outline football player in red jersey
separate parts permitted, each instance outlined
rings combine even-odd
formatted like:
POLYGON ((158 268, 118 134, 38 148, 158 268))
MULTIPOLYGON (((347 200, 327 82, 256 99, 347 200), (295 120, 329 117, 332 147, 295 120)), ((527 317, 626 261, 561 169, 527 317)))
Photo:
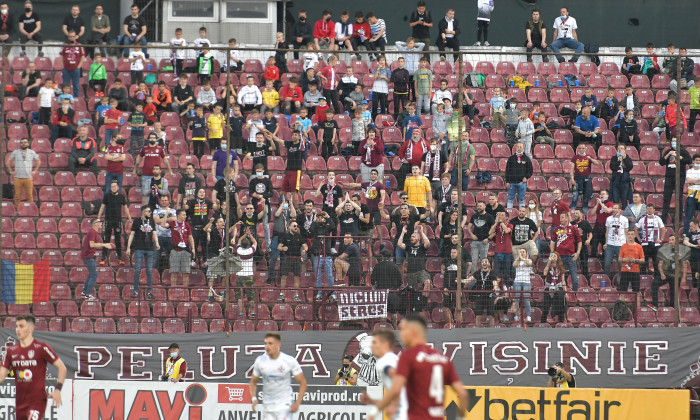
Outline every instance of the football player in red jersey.
POLYGON ((45 382, 47 366, 47 362, 52 364, 58 369, 58 378, 56 386, 50 396, 57 407, 61 405, 61 389, 66 378, 67 370, 64 364, 51 347, 47 344, 34 339, 33 334, 35 326, 35 319, 33 315, 21 315, 16 318, 16 331, 19 342, 7 348, 6 355, 0 368, 0 384, 5 380, 11 369, 14 371, 16 384, 16 420, 38 420, 43 419, 48 397, 45 390, 45 382))
POLYGON ((427 345, 426 340, 427 322, 421 315, 411 314, 401 321, 400 339, 405 349, 401 354, 394 374, 392 387, 385 394, 384 398, 380 401, 373 401, 366 397, 362 398, 364 403, 375 404, 375 408, 371 410, 369 414, 370 418, 385 408, 395 399, 399 397, 402 388, 406 388, 408 404, 408 420, 444 419, 444 386, 450 385, 457 394, 460 415, 464 417, 468 401, 467 394, 463 384, 459 378, 452 362, 441 352, 427 345), (428 377, 429 383, 425 384, 428 377))

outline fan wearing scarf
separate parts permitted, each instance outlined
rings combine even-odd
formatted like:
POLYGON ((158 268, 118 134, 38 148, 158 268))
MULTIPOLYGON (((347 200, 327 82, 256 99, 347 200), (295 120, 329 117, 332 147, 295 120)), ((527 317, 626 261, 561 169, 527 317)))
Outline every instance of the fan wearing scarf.
POLYGON ((432 190, 440 189, 441 184, 441 175, 447 171, 447 160, 442 150, 438 145, 438 138, 432 138, 430 142, 430 151, 424 154, 421 165, 421 173, 430 181, 432 190))
POLYGON ((413 130, 411 137, 404 142, 399 151, 398 155, 401 160, 402 164, 397 176, 398 189, 404 189, 404 183, 414 164, 420 167, 424 154, 428 152, 430 147, 428 142, 421 138, 421 130, 413 130))

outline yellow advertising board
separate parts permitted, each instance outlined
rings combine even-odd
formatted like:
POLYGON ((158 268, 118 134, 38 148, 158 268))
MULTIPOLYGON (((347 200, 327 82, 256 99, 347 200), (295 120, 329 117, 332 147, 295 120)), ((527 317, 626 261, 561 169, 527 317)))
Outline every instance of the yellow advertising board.
MULTIPOLYGON (((468 410, 466 416, 466 420, 625 420, 629 419, 640 420, 686 420, 690 418, 689 390, 617 389, 573 388, 569 389, 528 387, 466 387, 469 397, 468 410)), ((447 386, 446 391, 446 420, 454 419, 457 415, 456 394, 447 386)))

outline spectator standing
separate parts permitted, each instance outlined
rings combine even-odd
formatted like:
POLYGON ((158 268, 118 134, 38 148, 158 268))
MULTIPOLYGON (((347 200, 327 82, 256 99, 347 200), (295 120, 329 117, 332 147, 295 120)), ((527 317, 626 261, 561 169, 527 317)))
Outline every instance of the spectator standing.
POLYGON ((635 225, 637 222, 639 220, 646 215, 646 205, 642 201, 641 193, 635 191, 632 196, 632 202, 627 206, 623 212, 623 216, 629 220, 631 226, 635 225))
POLYGON ((375 56, 378 61, 383 54, 377 53, 375 51, 385 51, 386 44, 387 44, 386 27, 385 21, 376 17, 371 11, 365 16, 370 26, 371 37, 369 39, 370 50, 375 52, 375 56))
POLYGON ((408 194, 409 199, 408 203, 417 207, 418 211, 421 216, 425 215, 427 210, 427 205, 431 198, 431 188, 430 181, 422 173, 419 165, 412 165, 411 169, 412 173, 412 176, 405 179, 404 189, 408 194))
POLYGON ((637 123, 634 119, 634 111, 628 109, 625 113, 625 118, 620 125, 620 129, 619 133, 618 142, 620 144, 626 144, 635 147, 638 152, 641 148, 641 141, 639 135, 639 130, 637 123))
POLYGON ((151 208, 156 209, 161 200, 162 196, 168 196, 168 180, 162 176, 162 171, 160 165, 155 165, 153 168, 153 176, 151 180, 150 193, 148 200, 148 204, 151 208))
POLYGON ((610 162, 610 169, 612 173, 611 186, 613 202, 620 203, 621 208, 626 208, 629 200, 629 196, 632 186, 631 176, 630 173, 633 168, 633 161, 626 153, 626 149, 624 145, 618 145, 616 156, 613 156, 610 162))
MULTIPOLYGON (((63 63, 62 75, 64 83, 72 82, 73 92, 74 97, 80 97, 80 85, 81 69, 85 59, 85 50, 77 41, 78 36, 74 30, 67 31, 68 42, 61 49, 60 54, 62 57, 62 65, 63 63)), ((72 8, 77 8, 77 5, 72 8)))
POLYGON ((277 268, 277 262, 279 261, 280 253, 278 246, 282 237, 289 231, 289 227, 292 222, 296 220, 297 215, 296 210, 292 204, 287 200, 285 196, 280 196, 279 204, 273 214, 273 227, 272 236, 270 244, 270 270, 267 282, 267 285, 276 284, 277 275, 281 272, 277 268))
POLYGON ((19 35, 19 41, 21 45, 21 56, 26 56, 26 49, 25 44, 31 40, 37 42, 38 46, 38 56, 43 57, 43 37, 40 32, 42 27, 41 20, 38 14, 33 11, 33 6, 31 1, 25 1, 24 10, 24 14, 20 15, 18 23, 19 35))
POLYGON ((560 216, 563 214, 570 214, 570 208, 568 204, 562 199, 563 197, 561 189, 556 188, 552 191, 553 199, 552 203, 550 207, 552 219, 552 228, 554 228, 560 224, 560 216))
POLYGON ((494 263, 497 277, 502 280, 509 286, 512 284, 513 270, 512 239, 512 230, 513 226, 508 221, 506 212, 498 212, 495 218, 495 222, 491 227, 489 231, 489 235, 493 240, 495 245, 494 250, 494 263))
POLYGON ((95 91, 95 95, 98 96, 104 97, 107 84, 107 76, 106 69, 102 61, 102 55, 99 51, 94 54, 94 59, 88 71, 88 85, 95 91))
POLYGON ((240 88, 238 95, 238 104, 242 106, 242 111, 250 111, 255 108, 259 111, 262 104, 262 94, 258 86, 255 85, 255 79, 249 75, 246 79, 246 85, 240 88))
POLYGON ((399 57, 397 61, 398 67, 392 71, 390 80, 393 84, 394 90, 393 94, 394 110, 394 115, 398 115, 401 109, 405 108, 405 103, 409 101, 410 81, 411 77, 408 70, 404 68, 405 63, 406 61, 404 57, 399 57))
POLYGON ((591 256, 594 258, 598 258, 598 246, 605 244, 605 224, 609 216, 612 212, 613 202, 609 197, 609 192, 606 190, 601 190, 599 196, 596 200, 596 204, 593 209, 597 218, 594 223, 593 236, 591 250, 591 256))
POLYGON ((387 310, 388 314, 393 315, 393 319, 387 319, 397 325, 399 313, 404 305, 404 303, 399 290, 402 286, 402 276, 401 271, 392 259, 390 251, 386 249, 382 251, 378 257, 378 262, 374 267, 371 273, 371 284, 375 290, 389 290, 387 302, 387 310))
POLYGON ((85 23, 80 14, 80 9, 78 5, 72 5, 70 14, 64 18, 62 26, 62 30, 64 34, 69 41, 71 40, 70 33, 72 31, 76 33, 75 41, 82 43, 84 38, 82 38, 85 33, 85 23))
POLYGON ((686 172, 687 192, 687 197, 685 203, 684 233, 689 231, 689 224, 690 220, 695 218, 696 211, 700 210, 700 155, 696 154, 693 157, 693 166, 686 172))
POLYGON ((520 249, 516 258, 513 264, 515 275, 513 286, 515 305, 515 312, 514 321, 519 322, 519 306, 521 299, 525 308, 525 322, 531 322, 530 293, 526 293, 531 290, 531 277, 533 269, 533 263, 525 249, 520 249))
MULTIPOLYGON (((102 5, 97 5, 95 8, 95 13, 91 18, 90 22, 91 30, 91 36, 89 42, 91 44, 110 44, 110 38, 109 34, 111 31, 111 23, 109 17, 103 13, 103 9, 102 5)), ((107 56, 107 52, 106 48, 101 48, 102 56, 107 56)), ((94 51, 90 51, 90 57, 95 57, 92 53, 94 51)))
MULTIPOLYGON (((0 42, 3 44, 8 44, 13 41, 11 41, 11 36, 14 31, 15 22, 13 17, 9 12, 9 6, 6 2, 0 3, 0 42)), ((11 48, 7 48, 4 53, 5 56, 9 55, 11 48)))
POLYGON ((587 155, 587 148, 585 144, 578 144, 576 150, 576 154, 571 160, 572 164, 570 172, 570 184, 574 187, 571 208, 576 209, 580 195, 584 214, 588 215, 589 202, 592 196, 592 183, 591 179, 592 165, 595 164, 601 165, 599 161, 587 155))
POLYGON ((13 151, 9 157, 8 171, 13 178, 12 183, 14 187, 14 196, 13 198, 15 209, 17 209, 21 200, 22 194, 24 192, 29 203, 34 202, 33 195, 33 177, 37 172, 40 166, 40 160, 38 154, 30 149, 30 143, 28 138, 22 138, 20 141, 20 148, 13 151))
POLYGON ((572 279, 572 287, 573 291, 578 291, 578 272, 577 261, 580 255, 582 247, 582 243, 579 231, 577 227, 570 224, 570 214, 567 212, 560 215, 560 225, 553 227, 553 231, 552 240, 550 244, 550 252, 557 252, 559 255, 565 268, 569 271, 572 279))
POLYGON ((104 152, 107 163, 105 178, 105 195, 108 194, 110 186, 112 180, 117 180, 119 188, 121 191, 124 171, 124 162, 126 159, 125 140, 122 139, 120 133, 111 138, 111 142, 106 148, 104 152))
POLYGON ((155 223, 152 218, 153 209, 145 205, 141 210, 141 217, 135 220, 131 227, 131 231, 128 238, 126 250, 127 255, 131 255, 132 244, 134 247, 134 282, 132 298, 138 298, 138 291, 142 266, 142 261, 145 265, 147 284, 147 296, 150 300, 155 298, 152 292, 152 272, 154 257, 154 247, 156 252, 160 253, 160 247, 156 230, 155 223))
POLYGON ((636 235, 644 251, 644 271, 647 272, 647 264, 649 259, 652 259, 651 272, 654 272, 658 262, 657 253, 662 244, 664 223, 655 213, 655 207, 653 203, 649 203, 646 207, 646 214, 637 221, 635 225, 636 235))
MULTIPOLYGON (((125 261, 122 257, 122 211, 126 213, 129 224, 132 220, 124 194, 120 193, 117 180, 111 180, 109 192, 105 194, 97 216, 100 220, 104 214, 105 223, 104 228, 104 238, 105 242, 110 242, 112 234, 114 233, 117 256, 121 266, 125 265, 125 261)), ((108 253, 107 249, 103 249, 102 254, 102 261, 98 264, 105 267, 108 257, 108 253)))
POLYGON ((620 205, 616 203, 613 204, 612 213, 607 219, 605 224, 606 230, 606 241, 603 246, 604 250, 604 272, 612 281, 612 277, 610 269, 613 259, 619 259, 620 247, 626 242, 626 233, 629 227, 629 223, 628 219, 622 216, 620 205))
MULTIPOLYGON (((476 212, 472 217, 468 226, 468 234, 472 241, 470 244, 471 256, 472 261, 481 261, 487 257, 490 236, 490 230, 495 221, 495 219, 490 214, 486 213, 486 203, 482 201, 477 202, 476 212)), ((472 268, 472 273, 477 270, 476 263, 472 268)))
POLYGON ((407 257, 404 249, 398 247, 398 240, 402 233, 405 226, 406 228, 406 235, 411 235, 420 221, 417 211, 415 213, 409 211, 409 205, 407 201, 408 198, 405 194, 405 200, 402 196, 401 203, 391 217, 391 221, 395 228, 395 232, 394 242, 396 263, 403 270, 403 263, 407 257))
POLYGON ((170 163, 166 158, 165 152, 163 147, 158 145, 155 137, 151 136, 149 138, 148 144, 142 148, 140 153, 137 157, 134 166, 133 172, 136 176, 136 170, 143 161, 141 184, 142 204, 147 204, 151 190, 151 181, 154 174, 153 170, 156 165, 160 167, 164 159, 170 175, 174 176, 170 163))
MULTIPOLYGON (((544 21, 540 20, 540 11, 536 8, 532 13, 532 18, 525 24, 526 40, 525 44, 527 55, 527 61, 532 63, 532 53, 533 49, 537 48, 543 53, 548 52, 548 46, 546 42, 546 28, 544 24, 544 21)), ((548 56, 542 55, 542 62, 548 62, 549 60, 548 56)))
POLYGON ((477 7, 477 40, 474 46, 481 46, 482 33, 483 35, 484 46, 489 46, 488 37, 488 27, 490 23, 491 14, 494 9, 494 0, 478 0, 477 7))
POLYGON ((527 217, 527 208, 521 205, 518 210, 518 216, 511 219, 509 223, 512 227, 512 234, 511 239, 513 251, 513 258, 515 258, 519 249, 525 249, 534 262, 537 258, 539 252, 534 240, 538 232, 537 224, 531 219, 527 217))
MULTIPOLYGON (((480 261, 480 269, 477 271, 471 270, 472 274, 465 280, 472 285, 471 291, 477 292, 475 296, 471 298, 476 303, 475 313, 476 317, 475 319, 476 327, 480 328, 484 320, 484 313, 486 313, 486 321, 489 327, 493 327, 495 324, 494 300, 490 293, 497 289, 498 281, 493 270, 492 271, 490 261, 487 257, 480 261)), ((469 270, 465 273, 469 274, 469 270)))
POLYGON ((438 189, 440 186, 442 174, 446 172, 447 164, 448 159, 438 145, 438 141, 436 138, 432 138, 430 142, 430 151, 424 154, 421 165, 421 173, 430 181, 432 190, 438 189))
POLYGON ((664 223, 667 223, 670 209, 671 198, 675 190, 676 180, 676 165, 680 163, 680 184, 684 186, 686 179, 686 172, 692 161, 690 154, 686 149, 679 145, 676 138, 672 138, 670 142, 670 147, 664 150, 659 159, 659 164, 666 167, 664 177, 663 205, 661 218, 664 223))
MULTIPOLYGON (((429 31, 432 26, 433 28, 433 21, 430 12, 426 10, 426 5, 424 0, 418 1, 416 10, 412 12, 409 20, 409 24, 412 28, 412 37, 414 40, 417 48, 421 43, 425 46, 429 46, 431 42, 429 31)), ((428 58, 427 52, 423 57, 428 58)), ((417 58, 417 55, 411 55, 413 56, 417 58)))
POLYGON ((420 130, 414 130, 410 138, 404 142, 399 150, 398 155, 401 160, 402 164, 398 173, 397 176, 398 189, 403 190, 405 181, 408 174, 412 172, 412 166, 416 166, 420 167, 424 154, 428 152, 430 147, 427 141, 422 139, 420 130))
POLYGON ((39 93, 42 83, 42 78, 41 73, 37 70, 34 62, 30 61, 28 65, 26 70, 22 72, 22 84, 20 87, 20 99, 22 100, 26 97, 37 97, 39 93))
POLYGON ((333 106, 333 109, 336 114, 340 113, 338 90, 341 76, 336 67, 338 60, 337 56, 331 55, 328 60, 328 65, 318 74, 323 84, 323 94, 327 99, 329 103, 333 106))
POLYGON ((84 168, 89 168, 94 174, 96 178, 98 171, 97 160, 94 155, 97 151, 97 144, 93 138, 87 137, 87 126, 81 126, 78 130, 78 136, 72 139, 71 153, 69 157, 68 168, 69 171, 76 175, 79 167, 84 168))
POLYGON ((387 101, 389 90, 389 84, 391 80, 391 71, 386 64, 386 58, 381 54, 378 58, 378 65, 374 73, 374 82, 372 88, 372 118, 375 119, 378 114, 384 114, 388 113, 387 101))
POLYGON ((186 167, 186 172, 181 178, 178 186, 177 195, 177 207, 181 208, 190 200, 194 199, 198 190, 202 187, 202 181, 195 173, 195 169, 193 163, 188 163, 186 167))
POLYGON ((221 142, 220 149, 215 151, 212 158, 212 166, 211 171, 212 175, 217 181, 224 178, 224 171, 227 167, 231 167, 234 170, 232 175, 234 180, 238 179, 240 163, 240 159, 237 153, 233 150, 228 148, 228 140, 222 137, 221 142))
POLYGON ((556 18, 553 25, 553 40, 550 46, 552 50, 556 55, 557 61, 561 63, 565 61, 564 57, 559 53, 561 48, 567 48, 574 49, 575 53, 569 62, 577 62, 580 54, 584 48, 584 44, 578 41, 577 26, 576 18, 569 16, 568 8, 562 7, 560 11, 561 16, 556 18))
POLYGON ((169 258, 169 267, 171 275, 171 286, 176 287, 180 278, 182 281, 182 285, 186 290, 189 285, 189 280, 191 269, 191 262, 196 256, 196 249, 190 225, 186 220, 186 209, 177 210, 176 220, 167 222, 170 229, 173 246, 169 258))
POLYGON ((404 226, 398 239, 397 246, 405 252, 407 262, 406 275, 406 281, 409 288, 415 293, 422 289, 424 298, 426 299, 432 282, 429 274, 426 269, 426 259, 427 251, 430 247, 430 241, 426 235, 423 227, 419 225, 411 235, 408 243, 404 243, 404 238, 408 231, 408 227, 404 226))
MULTIPOLYGON (((305 46, 310 42, 313 42, 313 28, 310 23, 307 22, 307 12, 304 10, 300 10, 298 14, 297 20, 292 27, 291 33, 291 37, 294 50, 298 50, 305 46)), ((298 51, 294 51, 294 59, 298 59, 299 55, 298 51)))
MULTIPOLYGON (((153 216, 154 221, 156 224, 156 231, 158 238, 158 242, 161 247, 161 252, 158 256, 157 262, 159 271, 163 271, 165 265, 165 261, 169 256, 173 246, 172 239, 172 234, 168 223, 176 220, 176 210, 170 207, 170 200, 168 195, 161 195, 159 199, 158 204, 154 209, 153 216), (161 255, 166 258, 161 259, 161 255)), ((159 169, 161 167, 155 166, 159 169)))
POLYGON ((694 132, 695 125, 698 115, 700 115, 700 78, 695 77, 696 84, 689 88, 687 93, 689 97, 690 101, 689 116, 689 132, 694 132))
POLYGON ((668 244, 663 246, 659 250, 659 262, 657 266, 658 274, 654 278, 651 285, 652 305, 652 310, 658 306, 658 293, 659 289, 662 285, 667 283, 669 286, 668 290, 670 306, 675 306, 676 302, 675 279, 675 254, 679 253, 679 260, 681 264, 681 276, 678 283, 687 277, 687 266, 684 262, 689 259, 690 251, 686 246, 680 244, 676 247, 676 235, 671 235, 668 239, 668 244))
POLYGON ((551 318, 558 322, 565 320, 566 306, 565 269, 562 260, 557 252, 551 252, 543 271, 544 288, 542 314, 540 322, 547 323, 547 316, 551 308, 551 318))
POLYGON ((208 223, 213 209, 212 202, 206 199, 206 190, 202 188, 197 189, 196 197, 184 203, 184 208, 187 212, 188 219, 192 228, 192 234, 195 245, 195 250, 201 249, 199 256, 200 267, 208 257, 207 240, 204 228, 208 223))
POLYGON ((573 144, 574 148, 576 149, 580 143, 586 143, 590 142, 594 145, 596 152, 602 144, 602 138, 600 135, 600 125, 597 117, 591 115, 591 107, 584 107, 578 117, 576 117, 574 125, 573 144))
POLYGON ((426 114, 431 112, 430 102, 431 90, 433 79, 433 74, 427 67, 428 61, 425 57, 422 57, 419 64, 420 68, 414 73, 414 90, 416 98, 416 103, 419 113, 426 114))
POLYGON ((486 208, 486 212, 496 219, 497 214, 501 212, 506 213, 506 210, 504 206, 498 202, 498 193, 491 191, 488 196, 488 203, 486 208))
POLYGON ((521 208, 525 206, 525 197, 527 186, 527 180, 533 175, 533 167, 532 162, 528 155, 524 153, 524 148, 523 143, 519 141, 515 146, 515 153, 508 158, 506 166, 505 175, 506 186, 508 189, 508 195, 507 208, 513 208, 516 193, 518 197, 518 204, 521 208))
POLYGON ((361 160, 361 173, 363 181, 371 178, 370 174, 372 170, 377 170, 378 174, 379 180, 383 180, 384 172, 383 155, 384 157, 384 145, 381 139, 376 137, 377 132, 375 128, 370 128, 367 133, 367 138, 361 142, 358 149, 361 160))
POLYGON ((293 276, 294 292, 294 302, 301 302, 299 295, 300 279, 302 268, 302 258, 306 258, 308 249, 307 241, 300 232, 300 224, 296 221, 292 221, 289 227, 289 231, 279 240, 278 250, 283 252, 282 257, 281 279, 280 286, 281 291, 277 299, 278 302, 283 302, 285 299, 284 291, 287 285, 287 280, 289 276, 293 276))
MULTIPOLYGON (((692 287, 697 288, 700 283, 700 279, 697 274, 700 270, 700 223, 696 218, 690 221, 690 229, 688 233, 684 235, 685 237, 683 243, 686 246, 690 248, 690 256, 689 260, 691 269, 692 287)), ((647 255, 645 248, 645 258, 648 258, 647 255)), ((659 242, 658 246, 660 246, 659 242)), ((656 251, 655 247, 654 251, 656 251)))
MULTIPOLYGON (((350 233, 343 234, 343 241, 339 250, 339 254, 334 263, 336 271, 336 277, 341 284, 346 273, 348 277, 348 285, 354 287, 362 286, 362 269, 360 249, 350 233)), ((331 298, 335 301, 335 293, 331 293, 331 298)))
MULTIPOLYGON (((141 46, 145 47, 147 44, 146 32, 147 34, 147 27, 145 19, 140 14, 140 9, 136 4, 132 4, 131 9, 131 14, 124 19, 123 23, 124 45, 131 45, 139 42, 141 46)), ((128 56, 129 52, 129 49, 124 49, 124 56, 128 56)), ((148 53, 144 47, 143 52, 146 58, 148 58, 148 53)))
POLYGON ((582 275, 588 278, 589 271, 588 270, 588 260, 589 252, 588 248, 593 237, 593 229, 580 209, 576 209, 574 212, 574 219, 572 224, 576 226, 579 230, 579 233, 581 237, 582 245, 579 261, 582 275))
POLYGON ((457 187, 458 177, 458 159, 462 159, 462 191, 468 191, 469 177, 476 161, 475 156, 475 150, 474 146, 470 144, 469 133, 468 131, 462 131, 461 136, 461 156, 459 156, 459 149, 460 145, 458 141, 454 141, 450 142, 450 154, 449 154, 447 171, 451 171, 451 178, 450 182, 453 187, 457 187))
POLYGON ((520 111, 520 115, 515 133, 516 140, 523 143, 525 155, 532 159, 532 145, 534 132, 534 125, 529 116, 530 112, 528 108, 524 108, 520 111))
POLYGON ((55 90, 53 87, 53 82, 51 78, 47 78, 44 82, 44 84, 39 90, 38 96, 39 98, 39 124, 48 125, 51 121, 51 117, 52 107, 55 95, 55 90))
POLYGON ((667 104, 664 115, 666 124, 666 139, 678 136, 677 126, 680 124, 687 130, 687 122, 681 106, 680 113, 681 122, 677 121, 677 113, 679 106, 677 102, 677 94, 673 92, 670 92, 667 98, 667 104))
MULTIPOLYGON (((459 23, 455 16, 455 10, 451 8, 448 9, 444 18, 439 21, 438 26, 438 36, 436 44, 440 52, 441 61, 446 59, 444 52, 446 47, 451 48, 454 52, 453 57, 455 64, 459 59, 459 42, 458 37, 461 32, 459 27, 459 23)), ((488 37, 485 33, 485 39, 488 37)), ((493 0, 490 0, 492 5, 493 0)))
MULTIPOLYGON (((311 248, 309 253, 312 257, 314 270, 316 279, 316 288, 319 289, 323 287, 322 280, 325 272, 327 286, 331 288, 334 284, 333 269, 333 261, 331 248, 336 239, 337 228, 334 219, 330 217, 329 213, 323 211, 316 216, 309 229, 313 238, 311 248)), ((322 292, 317 289, 316 300, 322 300, 322 292)), ((342 277, 338 276, 339 281, 342 281, 342 277)))
MULTIPOLYGON (((469 94, 469 88, 465 82, 461 95, 462 97, 462 113, 468 116, 469 122, 472 126, 474 123, 474 117, 476 113, 474 97, 470 92, 469 94)), ((458 107, 460 93, 458 92, 453 95, 452 101, 453 107, 458 107)))
POLYGON ((97 265, 95 257, 98 249, 110 249, 114 248, 114 244, 100 242, 101 238, 99 232, 102 228, 102 221, 98 218, 91 220, 91 229, 87 232, 83 238, 81 253, 81 257, 88 271, 88 275, 85 281, 81 296, 82 299, 93 301, 99 300, 93 294, 94 288, 97 278, 97 265))

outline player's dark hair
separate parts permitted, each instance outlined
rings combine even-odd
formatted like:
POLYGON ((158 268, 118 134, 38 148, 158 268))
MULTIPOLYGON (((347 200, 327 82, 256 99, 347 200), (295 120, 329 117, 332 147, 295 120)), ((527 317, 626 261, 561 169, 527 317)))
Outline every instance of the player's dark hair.
POLYGON ((270 338, 272 338, 278 341, 279 342, 281 342, 281 336, 279 333, 273 332, 269 332, 265 334, 265 339, 270 338))
POLYGON ((421 315, 418 313, 411 313, 404 318, 404 321, 418 324, 425 330, 427 330, 427 322, 425 318, 421 315))
POLYGON ((21 321, 23 320, 32 325, 32 326, 36 324, 36 318, 31 314, 23 314, 25 315, 20 315, 16 317, 16 321, 21 321))
POLYGON ((391 349, 395 346, 396 340, 395 334, 393 331, 386 328, 379 328, 374 330, 372 334, 374 337, 378 337, 381 340, 389 344, 391 349))

